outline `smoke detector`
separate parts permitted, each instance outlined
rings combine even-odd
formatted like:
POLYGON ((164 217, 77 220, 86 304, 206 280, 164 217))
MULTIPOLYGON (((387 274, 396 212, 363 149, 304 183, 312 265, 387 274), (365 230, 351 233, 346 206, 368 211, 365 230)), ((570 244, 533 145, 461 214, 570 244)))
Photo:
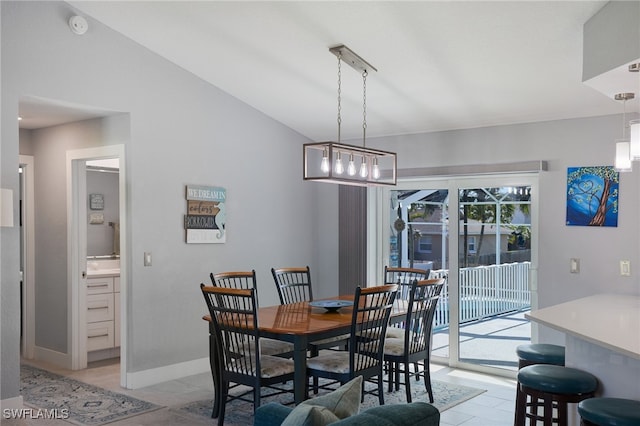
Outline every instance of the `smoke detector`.
POLYGON ((68 24, 72 32, 78 35, 84 35, 88 29, 88 23, 85 18, 80 16, 76 15, 69 18, 68 24))

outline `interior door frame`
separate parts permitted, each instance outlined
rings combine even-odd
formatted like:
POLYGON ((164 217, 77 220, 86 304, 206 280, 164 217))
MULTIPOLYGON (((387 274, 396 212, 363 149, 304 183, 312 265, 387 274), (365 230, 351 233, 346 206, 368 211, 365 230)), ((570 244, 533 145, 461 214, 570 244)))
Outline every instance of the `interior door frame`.
POLYGON ((22 228, 22 245, 23 273, 22 280, 23 284, 22 313, 22 355, 27 359, 33 359, 35 355, 35 222, 34 195, 35 187, 34 183, 35 169, 34 157, 29 155, 19 155, 19 165, 22 169, 22 185, 20 197, 22 204, 21 214, 22 228))
MULTIPOLYGON (((532 229, 531 246, 531 263, 529 281, 531 292, 531 308, 536 309, 538 305, 537 284, 539 229, 538 223, 539 211, 539 173, 512 173, 475 176, 460 176, 404 179, 398 180, 397 187, 374 188, 369 190, 370 202, 368 212, 368 235, 375 244, 370 244, 368 255, 368 267, 369 277, 375 277, 379 283, 382 278, 382 272, 389 259, 389 242, 391 223, 388 201, 392 190, 430 189, 447 189, 449 193, 449 218, 458 218, 459 201, 458 192, 459 188, 482 187, 517 186, 531 186, 531 225, 532 229)), ((448 288, 450 300, 457 301, 450 306, 449 343, 449 358, 433 357, 437 361, 442 362, 452 367, 460 368, 507 377, 515 377, 515 372, 498 368, 462 362, 459 359, 459 307, 457 302, 459 297, 458 261, 458 238, 449 238, 448 248, 449 266, 448 288)), ((448 235, 459 235, 459 221, 450 219, 448 235)))
POLYGON ((120 166, 119 173, 119 215, 121 236, 120 261, 120 300, 122 308, 120 322, 121 344, 120 350, 121 386, 127 387, 126 365, 127 361, 127 302, 128 282, 127 217, 126 166, 124 144, 66 151, 67 175, 67 226, 68 274, 69 280, 68 297, 70 312, 68 327, 70 340, 71 365, 73 370, 87 368, 86 319, 86 269, 87 221, 86 161, 118 157, 120 166))

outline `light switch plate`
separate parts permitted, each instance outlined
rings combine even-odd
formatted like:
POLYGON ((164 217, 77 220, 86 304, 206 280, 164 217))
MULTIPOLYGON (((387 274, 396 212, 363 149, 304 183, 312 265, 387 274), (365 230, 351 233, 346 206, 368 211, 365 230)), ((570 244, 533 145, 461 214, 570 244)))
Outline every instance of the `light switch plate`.
POLYGON ((620 275, 623 276, 631 276, 630 265, 630 261, 628 260, 621 260, 620 263, 620 275))
POLYGON ((152 257, 151 252, 144 252, 144 266, 152 266, 152 257))
POLYGON ((578 274, 580 271, 580 259, 578 258, 571 258, 570 261, 570 272, 574 274, 578 274))

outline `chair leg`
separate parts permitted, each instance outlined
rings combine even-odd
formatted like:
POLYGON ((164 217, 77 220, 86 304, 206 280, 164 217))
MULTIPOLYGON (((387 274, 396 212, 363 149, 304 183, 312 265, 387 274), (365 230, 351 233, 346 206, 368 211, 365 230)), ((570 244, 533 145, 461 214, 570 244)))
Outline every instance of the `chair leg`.
MULTIPOLYGON (((381 370, 379 375, 378 373, 378 389, 379 405, 384 405, 384 388, 382 372, 381 370)), ((364 386, 364 382, 363 380, 363 384, 364 386)))
MULTIPOLYGON (((395 390, 398 391, 400 387, 400 363, 398 362, 399 363, 395 363, 395 390)), ((406 370, 407 366, 405 363, 405 368, 406 370)))
POLYGON ((408 364, 405 364, 404 378, 405 382, 405 387, 407 403, 411 403, 412 401, 410 385, 410 376, 411 376, 408 364))
POLYGON ((220 406, 218 416, 218 426, 224 426, 224 421, 227 396, 228 398, 229 382, 224 380, 221 384, 220 406))
POLYGON ((389 383, 388 386, 388 392, 392 392, 393 391, 393 387, 394 367, 393 369, 394 363, 390 361, 388 362, 387 363, 387 374, 389 383))
POLYGON ((424 377, 425 388, 427 389, 429 397, 429 402, 432 403, 434 402, 433 392, 432 387, 430 375, 430 366, 428 360, 425 360, 424 364, 424 368, 422 373, 424 377))

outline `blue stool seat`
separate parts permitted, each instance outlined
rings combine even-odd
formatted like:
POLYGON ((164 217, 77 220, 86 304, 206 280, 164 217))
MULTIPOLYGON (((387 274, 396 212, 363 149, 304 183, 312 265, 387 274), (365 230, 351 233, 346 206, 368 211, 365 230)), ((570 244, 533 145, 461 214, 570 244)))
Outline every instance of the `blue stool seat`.
POLYGON ((554 394, 565 394, 578 395, 593 392, 597 389, 598 381, 596 377, 589 373, 584 371, 572 368, 554 365, 542 364, 528 365, 519 370, 517 377, 519 383, 527 387, 543 392, 554 394))
POLYGON ((529 426, 542 422, 546 425, 555 423, 559 426, 564 426, 568 424, 569 413, 568 404, 576 404, 588 398, 593 398, 598 387, 598 381, 596 377, 587 372, 573 368, 548 364, 533 364, 521 368, 517 373, 518 385, 518 391, 516 395, 516 409, 514 426, 525 426, 526 419, 530 419, 529 426))
POLYGON ((582 419, 593 424, 600 426, 636 426, 640 425, 640 401, 618 398, 612 398, 602 397, 600 398, 592 398, 581 401, 578 405, 578 411, 582 419))
POLYGON ((526 365, 535 364, 548 364, 564 366, 565 364, 565 348, 562 346, 551 344, 527 344, 518 346, 516 350, 519 360, 526 365))

